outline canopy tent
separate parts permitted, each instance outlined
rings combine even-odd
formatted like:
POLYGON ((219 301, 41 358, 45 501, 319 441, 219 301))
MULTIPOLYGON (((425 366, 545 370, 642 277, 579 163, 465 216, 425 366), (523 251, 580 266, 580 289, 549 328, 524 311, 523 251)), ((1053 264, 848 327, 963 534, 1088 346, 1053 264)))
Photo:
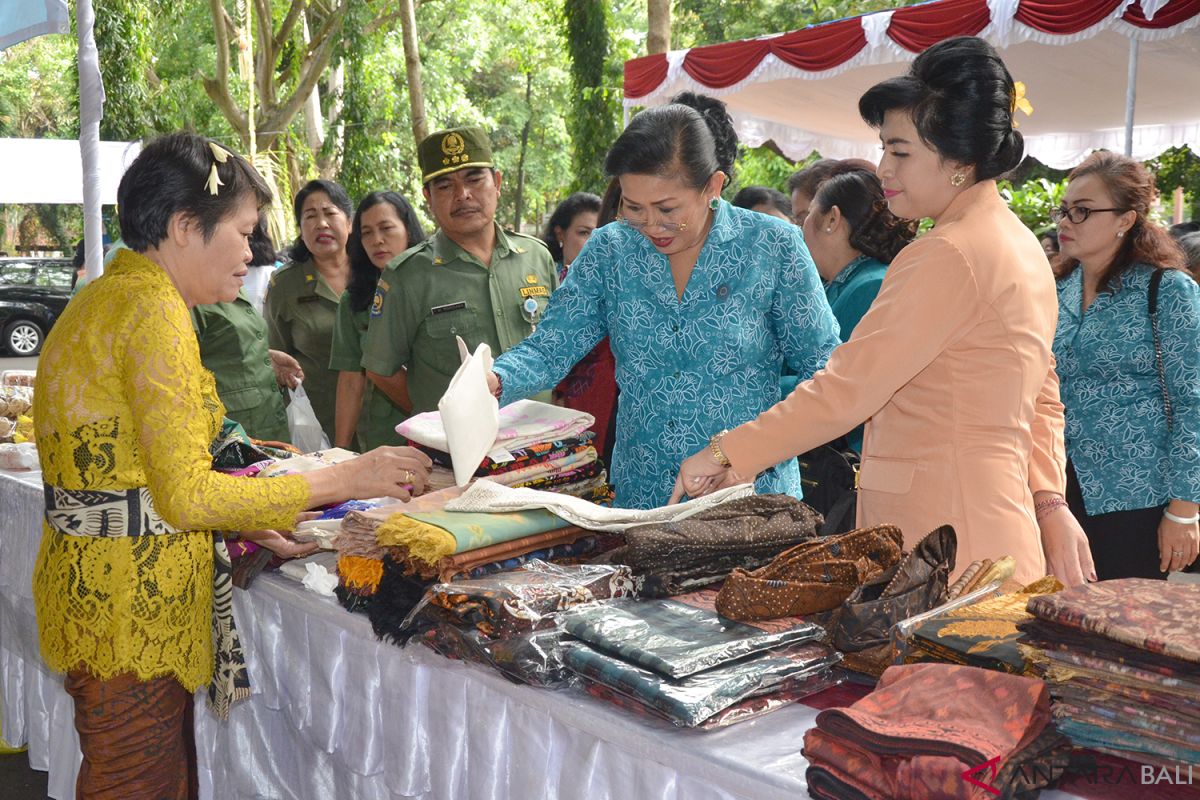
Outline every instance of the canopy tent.
MULTIPOLYGON (((91 0, 76 0, 76 17, 80 103, 80 135, 77 153, 80 159, 71 161, 80 165, 79 182, 84 207, 86 272, 89 279, 98 277, 102 270, 101 181, 101 143, 99 137, 99 124, 102 114, 104 95, 93 31, 94 15, 91 0)), ((69 31, 69 15, 67 0, 5 0, 0 7, 0 49, 42 34, 69 31)), ((38 174, 32 180, 42 182, 54 176, 38 174)), ((63 166, 48 162, 42 166, 48 171, 63 166)), ((16 175, 6 176, 5 183, 16 182, 16 175)), ((11 173, 14 162, 4 161, 11 173)), ((17 189, 28 188, 18 184, 17 189)))
POLYGON ((1200 152, 1200 0, 933 0, 929 3, 811 26, 793 32, 642 57, 625 63, 624 104, 627 108, 664 104, 677 92, 691 90, 717 96, 727 104, 742 142, 755 147, 772 139, 785 155, 799 161, 815 150, 827 158, 877 157, 878 134, 861 121, 856 99, 875 82, 903 73, 906 62, 934 43, 957 35, 977 35, 998 48, 1015 80, 1024 82, 1035 113, 1017 116, 1028 154, 1055 168, 1071 168, 1094 149, 1128 150, 1135 158, 1149 159, 1178 144, 1200 152), (1126 132, 1127 111, 1133 125, 1126 132))
MULTIPOLYGON (((0 203, 43 203, 84 204, 83 169, 79 142, 71 140, 31 139, 0 139, 0 163, 5 164, 5 178, 0 184, 0 203)), ((98 170, 98 203, 110 205, 115 204, 118 184, 126 169, 141 150, 139 142, 97 142, 98 170)))

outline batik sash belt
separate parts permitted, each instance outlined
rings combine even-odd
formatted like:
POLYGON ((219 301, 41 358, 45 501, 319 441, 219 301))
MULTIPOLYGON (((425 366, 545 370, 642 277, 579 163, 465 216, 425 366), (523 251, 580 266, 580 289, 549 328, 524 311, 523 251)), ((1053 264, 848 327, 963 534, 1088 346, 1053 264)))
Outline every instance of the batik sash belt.
MULTIPOLYGON (((149 490, 144 487, 115 491, 66 489, 45 484, 45 520, 52 529, 65 535, 98 538, 116 538, 174 534, 180 532, 164 520, 156 510, 149 490)), ((232 703, 250 696, 250 683, 232 609, 232 569, 229 553, 222 537, 217 534, 214 538, 212 621, 214 644, 214 673, 209 689, 209 705, 219 717, 226 718, 232 703)))

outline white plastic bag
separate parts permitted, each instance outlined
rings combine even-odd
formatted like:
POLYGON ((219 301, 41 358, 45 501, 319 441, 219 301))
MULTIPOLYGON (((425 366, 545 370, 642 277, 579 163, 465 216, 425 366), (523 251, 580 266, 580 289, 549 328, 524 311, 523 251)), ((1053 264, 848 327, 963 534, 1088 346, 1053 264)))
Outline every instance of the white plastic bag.
POLYGON ((304 389, 302 383, 298 383, 295 389, 289 389, 291 399, 287 409, 287 417, 292 444, 303 453, 309 453, 330 448, 330 443, 320 424, 304 389))
POLYGON ((438 405, 451 457, 456 484, 461 487, 467 484, 495 443, 499 426, 499 409, 497 400, 488 389, 486 377, 493 363, 489 345, 481 343, 471 355, 460 336, 457 340, 462 362, 438 405))

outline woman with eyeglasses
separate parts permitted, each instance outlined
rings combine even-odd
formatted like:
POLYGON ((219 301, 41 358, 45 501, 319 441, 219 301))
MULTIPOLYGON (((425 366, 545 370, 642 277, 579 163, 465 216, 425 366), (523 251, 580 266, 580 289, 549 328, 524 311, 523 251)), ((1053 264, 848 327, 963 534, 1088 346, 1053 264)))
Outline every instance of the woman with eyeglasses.
POLYGON ((909 547, 942 523, 954 525, 958 543, 956 575, 974 561, 1013 556, 1018 580, 1027 584, 1050 571, 1067 584, 1081 584, 1092 572, 1086 537, 1066 507, 1062 412, 1051 351, 1057 313, 1054 283, 1038 240, 1006 206, 994 179, 1019 164, 1024 143, 1011 118, 1019 98, 1011 75, 993 48, 980 38, 960 37, 937 43, 915 59, 907 74, 875 85, 859 99, 863 120, 879 130, 883 151, 878 172, 891 212, 904 219, 932 218, 935 226, 896 255, 870 308, 821 372, 798 386, 783 402, 736 429, 720 432, 682 465, 672 499, 758 474, 764 467, 808 450, 866 421, 859 485, 857 524, 898 524, 909 547))
POLYGON ((1066 420, 1065 439, 1068 462, 1067 501, 1089 538, 1098 576, 1101 580, 1128 577, 1159 578, 1194 563, 1200 547, 1197 512, 1200 501, 1200 289, 1186 271, 1182 252, 1166 230, 1146 217, 1156 192, 1153 177, 1139 162, 1114 153, 1096 152, 1070 174, 1063 206, 1052 211, 1062 249, 1058 269, 1059 320, 1054 343, 1066 420), (1157 294, 1156 319, 1151 316, 1151 293, 1157 294))
MULTIPOLYGON (((648 509, 666 504, 678 464, 714 431, 747 421, 780 399, 779 376, 784 362, 806 378, 822 366, 839 340, 838 329, 799 229, 786 221, 734 207, 719 198, 726 176, 721 161, 731 162, 736 136, 724 107, 712 99, 705 114, 678 102, 640 112, 609 150, 604 167, 620 184, 619 222, 596 229, 576 259, 534 334, 496 360, 494 368, 502 405, 554 386, 601 338, 610 337, 620 391, 611 477, 619 506, 648 509)), ((757 481, 758 491, 800 495, 799 473, 794 457, 764 467, 757 481)))

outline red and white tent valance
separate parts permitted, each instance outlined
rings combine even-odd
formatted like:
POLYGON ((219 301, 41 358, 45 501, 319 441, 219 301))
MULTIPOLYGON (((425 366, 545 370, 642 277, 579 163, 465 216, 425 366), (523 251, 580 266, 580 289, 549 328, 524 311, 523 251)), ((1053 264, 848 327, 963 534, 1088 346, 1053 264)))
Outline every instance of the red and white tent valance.
POLYGON ((792 32, 638 58, 625 63, 625 107, 660 105, 680 91, 691 90, 718 96, 727 103, 743 142, 753 147, 772 139, 787 156, 800 160, 815 149, 827 157, 871 157, 878 152, 877 134, 863 123, 857 112, 857 99, 872 84, 905 71, 905 63, 931 44, 957 35, 979 35, 997 47, 1015 79, 1024 82, 1035 114, 1018 118, 1029 154, 1054 167, 1068 169, 1096 148, 1123 150, 1131 53, 1136 53, 1136 101, 1131 150, 1136 158, 1151 158, 1171 146, 1186 144, 1200 152, 1200 0, 935 0, 924 4, 816 25, 792 32))

